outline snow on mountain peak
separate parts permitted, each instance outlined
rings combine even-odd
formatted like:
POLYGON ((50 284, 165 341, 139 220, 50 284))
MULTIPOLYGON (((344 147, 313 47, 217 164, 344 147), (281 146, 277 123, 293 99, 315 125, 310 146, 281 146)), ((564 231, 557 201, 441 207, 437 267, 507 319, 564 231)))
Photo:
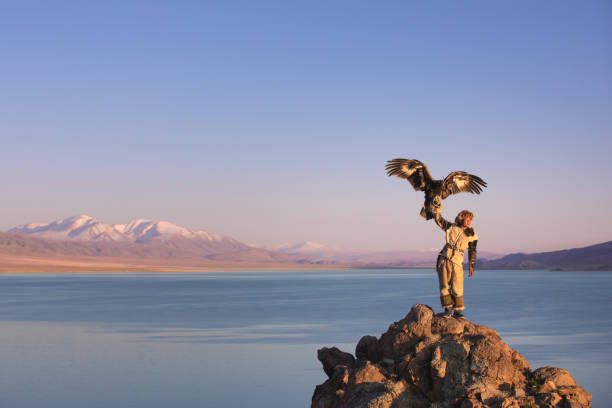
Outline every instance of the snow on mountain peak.
POLYGON ((316 249, 321 249, 325 248, 325 245, 315 242, 307 241, 302 244, 303 247, 306 247, 316 249))
MULTIPOLYGON (((157 236, 164 236, 168 237, 173 236, 180 236, 188 238, 195 238, 201 235, 197 231, 193 231, 170 222, 166 221, 154 221, 142 219, 138 219, 129 222, 128 224, 118 224, 113 227, 138 242, 149 242, 157 236)), ((206 232, 201 230, 205 234, 209 234, 206 232)))
POLYGON ((164 239, 170 239, 178 237, 199 241, 218 242, 238 242, 230 238, 217 234, 212 234, 202 230, 191 230, 168 221, 153 221, 145 219, 137 219, 124 224, 108 225, 87 215, 75 215, 62 220, 49 223, 36 223, 21 225, 10 230, 10 232, 15 232, 37 236, 43 238, 57 240, 106 241, 119 241, 150 242, 157 237, 164 239))
POLYGON ((57 240, 108 241, 117 241, 125 239, 119 231, 117 231, 112 227, 86 215, 77 215, 60 220, 45 224, 41 223, 21 225, 8 231, 38 236, 38 237, 57 240))
POLYGON ((90 220, 98 221, 93 218, 93 217, 83 214, 79 215, 77 215, 69 217, 63 220, 63 221, 78 222, 86 222, 90 220))
POLYGON ((271 250, 275 250, 287 253, 298 253, 307 254, 318 253, 322 251, 326 251, 332 249, 325 245, 317 242, 309 241, 297 243, 290 243, 272 246, 263 245, 259 244, 251 244, 250 246, 257 248, 265 248, 271 250))

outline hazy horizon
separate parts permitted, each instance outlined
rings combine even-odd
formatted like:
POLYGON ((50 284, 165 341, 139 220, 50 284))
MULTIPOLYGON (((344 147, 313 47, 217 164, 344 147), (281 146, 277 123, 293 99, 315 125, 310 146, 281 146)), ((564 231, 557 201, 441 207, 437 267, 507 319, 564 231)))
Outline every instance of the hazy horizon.
MULTIPOLYGON (((365 253, 370 252, 401 252, 401 251, 418 253, 423 252, 439 251, 439 247, 423 248, 410 248, 406 247, 398 249, 387 249, 377 250, 370 248, 341 247, 313 241, 297 241, 295 242, 281 242, 273 244, 263 244, 256 242, 241 242, 247 245, 257 248, 263 248, 271 250, 286 250, 293 247, 298 248, 298 252, 307 251, 317 253, 321 251, 344 252, 349 251, 353 251, 365 253)), ((111 224, 86 214, 79 214, 63 219, 53 220, 49 222, 33 223, 26 223, 18 225, 3 232, 15 232, 29 235, 31 232, 19 231, 12 231, 18 227, 35 226, 37 228, 51 226, 55 223, 60 223, 68 220, 72 218, 81 218, 85 217, 97 221, 101 222, 113 228, 120 227, 125 227, 128 223, 115 224, 111 224)), ((192 231, 203 231, 214 234, 214 231, 210 231, 194 229, 188 226, 175 224, 165 220, 133 219, 128 222, 165 223, 170 223, 192 231)), ((35 232, 33 236, 44 239, 55 240, 91 240, 81 236, 72 238, 64 237, 53 237, 49 235, 39 235, 35 232)), ((488 258, 492 255, 504 256, 510 254, 509 252, 484 251, 480 250, 478 254, 484 255, 488 258)), ((558 248, 551 251, 565 250, 575 248, 558 248)), ((604 243, 605 242, 596 242, 585 246, 604 243)), ((169 230, 165 233, 171 233, 169 230)))
POLYGON ((435 178, 441 178, 460 169, 482 177, 489 185, 481 195, 462 194, 445 199, 443 213, 450 220, 464 207, 477 214, 473 224, 480 236, 479 249, 498 253, 535 252, 581 247, 611 240, 612 167, 612 4, 606 1, 415 3, 394 1, 383 4, 257 2, 179 3, 121 2, 33 2, 28 0, 0 5, 0 34, 7 40, 0 49, 3 61, 0 133, 2 137, 3 210, 0 216, 0 231, 28 223, 45 223, 84 213, 111 225, 139 218, 163 221, 225 235, 243 242, 269 245, 310 241, 341 247, 378 250, 425 249, 441 247, 444 233, 418 215, 424 197, 403 180, 385 176, 385 161, 399 157, 423 160, 435 178))

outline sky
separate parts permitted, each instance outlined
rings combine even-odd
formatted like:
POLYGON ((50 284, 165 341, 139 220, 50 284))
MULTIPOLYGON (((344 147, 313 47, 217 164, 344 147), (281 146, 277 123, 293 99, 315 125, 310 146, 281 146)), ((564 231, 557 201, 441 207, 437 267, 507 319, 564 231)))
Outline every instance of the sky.
POLYGON ((612 4, 608 1, 382 1, 102 1, 0 1, 0 179, 3 185, 0 231, 28 222, 48 222, 83 213, 112 225, 138 218, 170 221, 186 227, 224 234, 244 242, 270 245, 310 241, 338 247, 383 250, 440 248, 444 233, 418 215, 424 198, 404 180, 385 176, 385 161, 399 157, 422 160, 436 179, 459 169, 480 176, 489 184, 481 195, 461 194, 446 198, 442 215, 451 220, 462 208, 474 211, 480 249, 501 253, 548 251, 589 245, 612 240, 612 4))

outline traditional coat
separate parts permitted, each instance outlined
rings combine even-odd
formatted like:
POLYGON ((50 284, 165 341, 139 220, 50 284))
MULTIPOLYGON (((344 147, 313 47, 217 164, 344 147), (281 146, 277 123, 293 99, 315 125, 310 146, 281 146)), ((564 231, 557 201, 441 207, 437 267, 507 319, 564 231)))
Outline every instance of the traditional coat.
POLYGON ((446 232, 446 244, 442 249, 439 254, 436 268, 438 273, 441 303, 443 308, 452 308, 457 311, 464 310, 463 293, 463 269, 464 251, 468 249, 468 254, 470 267, 474 267, 476 260, 476 248, 478 237, 472 228, 463 228, 456 224, 445 220, 440 214, 436 214, 435 220, 437 225, 446 232))

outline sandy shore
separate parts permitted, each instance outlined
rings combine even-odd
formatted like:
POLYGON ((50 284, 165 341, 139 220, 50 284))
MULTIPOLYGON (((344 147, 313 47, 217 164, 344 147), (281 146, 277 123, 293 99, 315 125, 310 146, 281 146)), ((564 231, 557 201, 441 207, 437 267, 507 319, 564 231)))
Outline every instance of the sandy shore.
POLYGON ((123 273, 146 272, 219 272, 291 270, 311 270, 344 269, 350 268, 350 265, 323 265, 311 264, 224 262, 196 259, 179 260, 169 259, 90 257, 41 257, 6 255, 0 255, 0 274, 17 273, 123 273))

